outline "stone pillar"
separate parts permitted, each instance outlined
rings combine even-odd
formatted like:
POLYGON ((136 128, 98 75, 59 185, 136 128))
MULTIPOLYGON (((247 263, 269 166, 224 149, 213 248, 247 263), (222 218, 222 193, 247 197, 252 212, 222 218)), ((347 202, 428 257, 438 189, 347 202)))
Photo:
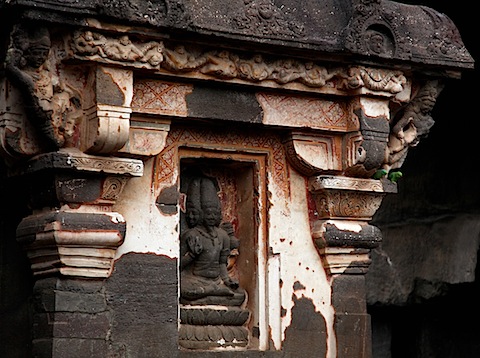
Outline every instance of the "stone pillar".
POLYGON ((87 155, 76 150, 64 150, 43 154, 30 160, 16 174, 30 192, 32 214, 24 218, 17 227, 17 240, 26 251, 31 263, 32 272, 36 280, 34 288, 34 310, 33 349, 35 357, 60 357, 105 356, 110 325, 110 317, 106 305, 104 281, 111 273, 116 250, 123 241, 127 225, 121 214, 114 211, 112 207, 130 177, 143 175, 143 164, 140 160, 87 155))
POLYGON ((337 341, 337 357, 353 358, 351 357, 366 358, 371 357, 371 337, 370 318, 366 310, 365 274, 371 261, 369 256, 370 250, 378 246, 381 239, 380 230, 368 223, 380 205, 385 193, 396 191, 396 185, 388 180, 361 179, 335 176, 320 176, 310 178, 309 186, 316 205, 318 219, 314 224, 312 232, 314 241, 322 259, 325 270, 331 276, 332 288, 332 304, 335 310, 334 331, 337 341))

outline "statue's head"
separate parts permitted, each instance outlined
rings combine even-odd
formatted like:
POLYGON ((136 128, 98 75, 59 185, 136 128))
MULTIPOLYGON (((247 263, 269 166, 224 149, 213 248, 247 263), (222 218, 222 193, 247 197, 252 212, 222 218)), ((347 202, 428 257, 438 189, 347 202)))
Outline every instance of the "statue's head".
POLYGON ((201 209, 194 206, 188 206, 187 204, 186 213, 186 217, 187 223, 190 228, 194 227, 200 223, 202 222, 202 213, 201 209))
POLYGON ((204 176, 201 180, 201 208, 203 216, 203 221, 205 225, 210 226, 216 226, 220 225, 222 217, 220 200, 217 193, 218 189, 216 184, 213 179, 204 176))
POLYGON ((36 31, 32 33, 29 33, 29 44, 28 48, 24 52, 24 56, 27 62, 27 64, 33 68, 37 68, 41 66, 46 60, 48 56, 51 46, 51 42, 49 34, 48 29, 44 28, 41 28, 36 31))

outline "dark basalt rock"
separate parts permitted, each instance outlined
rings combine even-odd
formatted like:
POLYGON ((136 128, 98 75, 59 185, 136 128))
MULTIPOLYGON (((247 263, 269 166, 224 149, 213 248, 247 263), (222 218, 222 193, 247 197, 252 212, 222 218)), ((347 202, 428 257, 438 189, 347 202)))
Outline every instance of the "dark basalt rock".
POLYGON ((261 43, 270 51, 288 48, 292 55, 315 57, 325 56, 354 57, 356 61, 376 61, 388 59, 394 62, 407 62, 421 66, 430 65, 433 72, 438 65, 442 70, 473 68, 474 61, 466 49, 455 25, 447 16, 427 7, 402 4, 391 1, 372 0, 339 1, 333 0, 315 1, 311 0, 300 3, 296 0, 250 0, 226 2, 222 0, 157 0, 153 1, 135 0, 23 0, 11 1, 1 0, 0 11, 5 20, 14 13, 22 13, 25 18, 88 25, 93 17, 122 25, 142 25, 147 32, 156 31, 172 33, 193 41, 206 41, 207 36, 215 36, 216 41, 230 42, 236 46, 251 47, 261 43))

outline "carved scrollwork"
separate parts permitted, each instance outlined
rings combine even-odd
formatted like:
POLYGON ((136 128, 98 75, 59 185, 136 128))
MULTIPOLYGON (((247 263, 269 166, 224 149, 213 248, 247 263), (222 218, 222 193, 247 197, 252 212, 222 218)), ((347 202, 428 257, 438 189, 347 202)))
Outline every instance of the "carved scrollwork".
POLYGON ((311 61, 302 61, 290 58, 280 58, 269 60, 259 53, 253 54, 242 54, 223 49, 215 50, 205 50, 193 47, 189 48, 182 44, 165 45, 161 42, 153 42, 143 43, 131 40, 125 35, 119 38, 115 38, 89 31, 75 32, 71 45, 71 49, 75 57, 111 63, 118 63, 138 67, 160 68, 169 72, 195 74, 227 80, 245 81, 279 86, 288 85, 297 85, 310 90, 327 86, 342 91, 350 91, 364 88, 370 91, 393 95, 403 91, 407 82, 402 72, 375 69, 358 66, 343 68, 323 66, 311 61))
POLYGON ((102 193, 101 199, 107 200, 116 201, 120 195, 127 182, 127 177, 114 177, 110 176, 105 179, 103 184, 102 193))

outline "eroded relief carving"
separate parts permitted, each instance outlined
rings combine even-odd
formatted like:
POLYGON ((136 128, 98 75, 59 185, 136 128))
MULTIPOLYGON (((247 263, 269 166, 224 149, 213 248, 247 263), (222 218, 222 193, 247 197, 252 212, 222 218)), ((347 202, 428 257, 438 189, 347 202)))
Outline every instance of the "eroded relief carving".
POLYGON ((346 40, 346 47, 352 51, 367 54, 377 55, 385 57, 392 56, 397 56, 408 57, 410 53, 402 38, 399 34, 395 20, 397 14, 393 13, 380 5, 380 0, 359 0, 354 6, 354 14, 348 28, 346 40))
POLYGON ((228 80, 232 79, 250 82, 267 82, 279 85, 296 84, 311 89, 323 87, 330 87, 342 91, 357 90, 363 88, 376 92, 383 92, 394 95, 403 91, 407 82, 405 76, 399 71, 392 71, 361 67, 342 68, 321 66, 311 61, 305 62, 290 58, 283 58, 272 60, 266 59, 260 54, 249 55, 236 53, 226 50, 204 50, 197 48, 188 48, 183 44, 165 45, 161 42, 153 42, 143 43, 131 40, 125 35, 119 38, 114 38, 89 31, 75 32, 71 45, 71 49, 75 57, 110 62, 125 63, 141 67, 161 68, 165 71, 198 74, 228 80))
POLYGON ((11 44, 8 50, 5 62, 5 72, 9 81, 21 92, 28 117, 34 126, 45 138, 49 147, 56 149, 65 146, 73 146, 76 125, 82 116, 81 103, 81 97, 79 91, 72 86, 60 76, 58 68, 61 55, 56 52, 56 48, 52 44, 49 31, 45 28, 30 28, 26 26, 17 25, 11 35, 11 44))
POLYGON ((151 41, 147 43, 133 43, 128 35, 124 35, 117 39, 107 37, 101 34, 88 31, 77 31, 74 35, 72 43, 72 49, 76 54, 89 57, 93 59, 100 58, 110 61, 131 62, 138 62, 153 67, 158 67, 163 60, 163 43, 159 42, 151 41))
POLYGON ((444 85, 435 80, 427 82, 424 86, 419 89, 417 94, 411 102, 401 111, 395 117, 392 124, 385 156, 385 163, 383 168, 388 171, 400 168, 403 164, 406 158, 409 148, 417 145, 422 137, 426 137, 434 123, 431 113, 438 97, 444 85))
POLYGON ((288 20, 288 16, 284 12, 284 7, 281 8, 277 6, 270 0, 244 0, 244 14, 235 18, 235 23, 238 28, 250 34, 254 34, 266 36, 271 35, 280 35, 298 37, 302 36, 304 32, 304 29, 302 25, 288 20))

